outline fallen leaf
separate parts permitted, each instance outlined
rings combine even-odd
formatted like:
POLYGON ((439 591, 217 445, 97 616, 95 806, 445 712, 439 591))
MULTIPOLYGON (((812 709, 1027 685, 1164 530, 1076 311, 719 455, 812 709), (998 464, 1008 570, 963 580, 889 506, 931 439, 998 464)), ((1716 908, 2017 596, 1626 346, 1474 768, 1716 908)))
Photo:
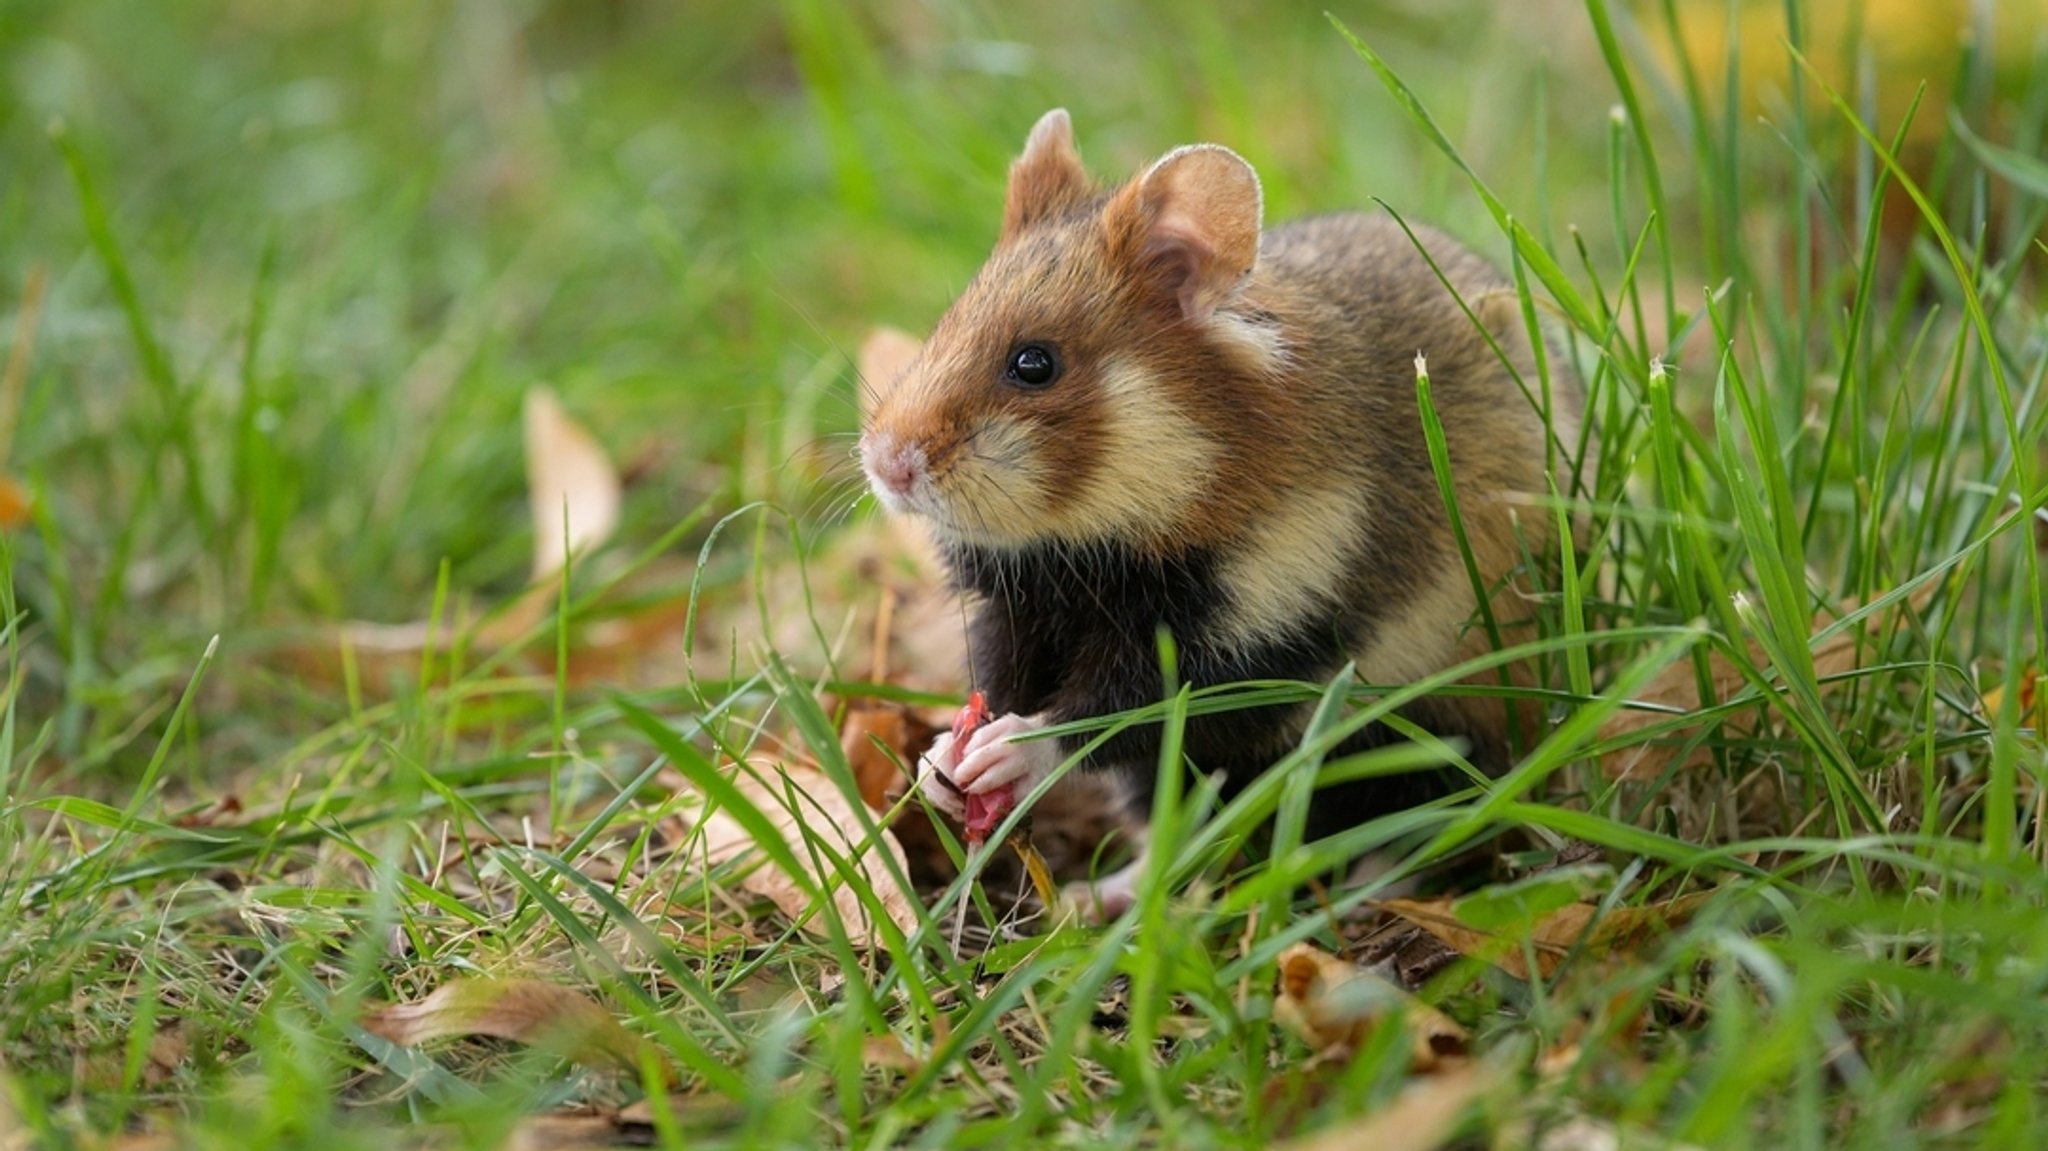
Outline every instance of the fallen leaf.
MULTIPOLYGON (((47 276, 44 264, 36 263, 28 270, 17 318, 15 338, 4 369, 0 371, 0 465, 4 465, 11 451, 13 437, 27 382, 29 365, 32 361, 43 303, 47 276)), ((0 471, 0 531, 22 527, 29 521, 34 499, 26 486, 11 473, 0 471)))
POLYGON ((648 1096, 620 1108, 612 1120, 626 1145, 645 1147, 659 1143, 662 1126, 655 1121, 656 1098, 669 1118, 686 1130, 715 1130, 732 1128, 743 1121, 746 1110, 736 1101, 724 1096, 709 1094, 672 1094, 664 1096, 648 1096))
POLYGON ((1527 950, 1534 950, 1538 972, 1547 980, 1575 949, 1582 955, 1595 956, 1631 952, 1686 921, 1713 892, 1699 892, 1655 905, 1613 908, 1601 916, 1599 905, 1577 901, 1546 913, 1523 928, 1480 929, 1458 914, 1459 897, 1449 896, 1426 900, 1393 899, 1381 902, 1378 906, 1421 928, 1466 956, 1483 959, 1518 979, 1529 980, 1527 950))
POLYGON ((1639 1129, 1623 1129, 1610 1121, 1577 1114, 1537 1129, 1533 1123, 1524 1123, 1511 1140, 1498 1145, 1527 1147, 1535 1151, 1699 1151, 1694 1145, 1675 1141, 1661 1135, 1639 1129))
POLYGON ((417 1003, 384 1005, 369 1011, 360 1022, 365 1030, 399 1046, 414 1046, 436 1038, 478 1035, 505 1039, 551 1050, 582 1064, 611 1066, 637 1074, 644 1045, 599 1004, 571 988, 539 980, 478 978, 448 982, 417 1003))
POLYGON ((862 1046, 862 1062, 867 1068, 914 1073, 924 1069, 926 1061, 909 1050, 898 1036, 891 1034, 881 1035, 870 1035, 864 1038, 862 1046))
POLYGON ((883 326, 869 330, 857 352, 856 367, 861 383, 859 391, 861 412, 864 417, 872 404, 892 387, 921 349, 921 340, 899 329, 883 326))
MULTIPOLYGON (((96 1148, 100 1151, 172 1151, 189 1145, 178 1134, 168 1131, 141 1131, 137 1132, 123 1132, 104 1142, 81 1144, 86 1147, 96 1148)), ((12 1143, 0 1137, 0 1150, 13 1151, 17 1147, 26 1148, 36 1146, 32 1143, 12 1143)))
POLYGON ((936 729, 903 705, 879 701, 862 701, 849 706, 841 730, 841 747, 850 765, 862 799, 872 810, 886 811, 908 783, 904 765, 909 765, 913 749, 928 745, 936 729))
POLYGON ((172 1024, 157 1031, 152 1037, 147 1049, 147 1060, 142 1070, 145 1086, 160 1087, 185 1063, 189 1053, 189 1043, 181 1026, 172 1024))
POLYGON ((629 1138, 613 1117, 593 1112, 536 1115, 522 1119, 514 1126, 501 1145, 502 1151, 585 1151, 641 1145, 629 1138))
POLYGON ((1359 1049, 1384 1020, 1398 1015, 1409 1033, 1412 1071, 1429 1072, 1462 1063, 1468 1051, 1468 1034, 1460 1025, 1390 982, 1310 944, 1294 944, 1279 956, 1278 991, 1273 1017, 1320 1052, 1334 1052, 1345 1058, 1359 1049))
POLYGON ((1279 1151, 1430 1151, 1443 1146, 1456 1132, 1469 1107, 1501 1077, 1497 1069, 1479 1064, 1467 1064, 1414 1083, 1385 1107, 1343 1124, 1278 1145, 1279 1151))
MULTIPOLYGON (((903 850, 889 829, 878 827, 875 840, 868 841, 863 828, 877 819, 871 810, 867 820, 860 819, 847 796, 815 766, 799 761, 785 764, 757 756, 728 777, 741 794, 768 819, 806 875, 790 875, 770 857, 740 879, 740 887, 770 900, 788 917, 816 936, 829 935, 829 924, 815 914, 810 889, 829 891, 838 917, 859 945, 879 946, 879 937, 868 907, 822 851, 814 851, 806 844, 806 836, 857 871, 887 918, 906 935, 915 931, 918 919, 911 897, 895 879, 907 866, 903 850), (893 869, 877 862, 876 850, 886 851, 895 864, 893 869)), ((714 867, 756 849, 755 839, 731 814, 720 809, 696 820, 701 837, 690 853, 714 867)))
MULTIPOLYGON (((37 262, 30 266, 23 284, 23 293, 16 319, 15 337, 4 368, 0 373, 0 465, 8 459, 33 357, 45 295, 47 272, 44 264, 37 262)), ((10 477, 0 476, 5 481, 7 494, 20 499, 24 513, 27 506, 25 495, 10 477)), ((15 526, 11 519, 0 526, 15 526)))
POLYGON ((33 506, 33 499, 27 488, 11 475, 0 472, 0 530, 13 529, 28 523, 33 506))
POLYGON ((587 430, 566 415, 549 389, 529 389, 524 402, 524 440, 530 510, 534 529, 533 582, 540 585, 563 570, 571 556, 595 547, 610 537, 618 522, 622 488, 619 476, 607 454, 587 430))
MULTIPOLYGON (((466 636, 470 650, 487 653, 512 645, 531 633, 556 603, 569 559, 587 554, 605 542, 616 528, 622 501, 622 483, 617 470, 592 434, 566 414, 550 390, 529 389, 524 402, 523 429, 529 512, 534 536, 530 584, 514 601, 484 613, 482 622, 472 626, 461 620, 420 620, 396 624, 362 621, 344 621, 316 642, 293 650, 303 668, 336 674, 344 648, 373 683, 384 678, 374 673, 385 667, 408 667, 427 646, 448 650, 459 633, 466 636)), ((577 630, 571 663, 594 658, 605 665, 594 674, 614 671, 628 651, 680 633, 679 623, 688 610, 684 597, 676 596, 638 612, 596 621, 577 630)), ((550 671, 554 652, 546 652, 550 671)))
MULTIPOLYGON (((2019 725, 2033 727, 2037 732, 2048 733, 2048 696, 2040 692, 2041 665, 2035 664, 2022 669, 2019 676, 2019 725)), ((2005 692, 2004 685, 2000 683, 1983 691, 1981 697, 1983 718, 1988 722, 1996 719, 2003 705, 2005 692)))
MULTIPOLYGON (((1671 770, 1688 770, 1713 763, 1712 747, 1702 743, 1681 763, 1673 765, 1694 724, 1667 727, 1674 719, 1702 710, 1695 662, 1684 658, 1662 669, 1636 696, 1637 707, 1626 707, 1613 713, 1599 728, 1599 742, 1624 744, 1600 755, 1601 767, 1609 779, 1654 780, 1671 770), (1650 728, 1663 728, 1644 742, 1629 742, 1630 738, 1650 728)), ((1859 629, 1841 629, 1811 648, 1816 677, 1824 679, 1857 670, 1862 654, 1877 650, 1877 643, 1903 616, 1894 610, 1872 613, 1859 629)), ((1714 699, 1723 702, 1743 692, 1749 685, 1739 668, 1719 651, 1708 653, 1708 675, 1714 699)), ((1760 706, 1749 706, 1718 717, 1724 731, 1735 740, 1756 735, 1764 713, 1760 706)), ((1941 585, 1932 581, 1904 601, 1916 610, 1928 603, 1941 585)), ((1752 641, 1749 648, 1752 665, 1763 666, 1769 661, 1761 645, 1752 641)), ((1824 614, 1815 617, 1812 630, 1817 634, 1837 618, 1824 614)))

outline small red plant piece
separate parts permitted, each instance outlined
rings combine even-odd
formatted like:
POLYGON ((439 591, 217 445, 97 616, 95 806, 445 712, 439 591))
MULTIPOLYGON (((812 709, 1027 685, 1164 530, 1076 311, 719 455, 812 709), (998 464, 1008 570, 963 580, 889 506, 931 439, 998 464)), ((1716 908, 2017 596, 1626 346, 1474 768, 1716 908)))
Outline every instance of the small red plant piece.
MULTIPOLYGON (((1007 787, 997 791, 981 794, 969 793, 964 796, 964 820, 966 841, 971 848, 985 843, 994 830, 1016 805, 1017 797, 1015 787, 1007 787)), ((974 731, 992 718, 983 695, 979 690, 972 692, 954 720, 952 730, 956 752, 964 747, 974 731)))

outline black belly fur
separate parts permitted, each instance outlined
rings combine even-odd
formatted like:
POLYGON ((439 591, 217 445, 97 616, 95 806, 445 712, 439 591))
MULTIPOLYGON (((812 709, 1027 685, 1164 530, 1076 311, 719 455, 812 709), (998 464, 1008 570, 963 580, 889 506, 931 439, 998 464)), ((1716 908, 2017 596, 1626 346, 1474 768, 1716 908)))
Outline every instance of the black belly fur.
MULTIPOLYGON (((1234 643, 1215 640, 1216 622, 1228 605, 1212 555, 1198 551, 1156 560, 1114 548, 1067 549, 1043 546, 1017 551, 954 546, 946 556, 958 586, 977 600, 969 632, 974 679, 995 713, 1043 714, 1054 723, 1099 717, 1158 703, 1166 691, 1155 637, 1162 626, 1175 638, 1180 682, 1199 688, 1253 680, 1328 681, 1369 637, 1366 616, 1338 608, 1304 619, 1281 638, 1234 643)), ((1183 736, 1185 757, 1200 771, 1226 773, 1227 792, 1242 788, 1298 742, 1307 709, 1290 706, 1250 708, 1188 719, 1183 736)), ((1307 832, 1322 836, 1440 795, 1446 775, 1434 772, 1358 781, 1319 792, 1307 832)), ((1149 806, 1160 752, 1161 725, 1134 724, 1090 754, 1088 767, 1124 770, 1136 786, 1138 802, 1149 806)), ((1386 743, 1391 733, 1375 724, 1336 750, 1339 756, 1386 743)), ((1069 739, 1062 749, 1071 755, 1086 739, 1069 739)))

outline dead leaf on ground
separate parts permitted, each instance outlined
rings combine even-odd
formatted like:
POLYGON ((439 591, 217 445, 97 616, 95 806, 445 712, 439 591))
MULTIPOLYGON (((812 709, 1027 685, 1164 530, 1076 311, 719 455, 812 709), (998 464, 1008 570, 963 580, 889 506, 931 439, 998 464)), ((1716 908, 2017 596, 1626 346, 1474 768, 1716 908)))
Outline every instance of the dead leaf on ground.
MULTIPOLYGON (((1651 728, 1659 728, 1684 715, 1702 710, 1696 666, 1689 658, 1664 667, 1635 697, 1635 702, 1648 706, 1618 709, 1598 729, 1601 743, 1620 742, 1651 728)), ((1688 770, 1713 763, 1712 747, 1703 744, 1675 766, 1674 761, 1694 724, 1660 731, 1648 742, 1632 742, 1601 754, 1600 765, 1609 779, 1653 781, 1670 770, 1688 770)), ((1859 669, 1863 655, 1881 650, 1881 641, 1906 615, 1896 608, 1867 616, 1861 628, 1842 629, 1811 648, 1817 679, 1839 676, 1859 669)), ((1727 701, 1750 686, 1740 670, 1719 651, 1708 654, 1709 679, 1715 700, 1727 701)), ((1750 738, 1757 733, 1763 713, 1758 706, 1748 706, 1719 717, 1724 731, 1734 739, 1750 738)), ((1924 608, 1939 588, 1939 582, 1930 582, 1898 605, 1916 610, 1924 608)), ((1751 663, 1760 667, 1769 662, 1761 644, 1749 643, 1751 663)), ((1816 635, 1840 616, 1824 613, 1816 616, 1811 629, 1816 635)))
POLYGON ((848 760, 863 801, 876 811, 887 810, 907 785, 906 773, 913 750, 928 746, 938 729, 906 705, 868 700, 849 704, 841 731, 841 747, 848 760))
MULTIPOLYGON (((806 835, 830 852, 846 859, 872 893, 883 914, 905 935, 915 931, 918 919, 911 897, 895 879, 907 866, 903 850, 889 829, 878 828, 876 838, 869 842, 863 828, 878 819, 871 810, 863 820, 840 788, 814 766, 799 761, 785 764, 758 756, 728 776, 740 793, 770 821, 805 874, 790 875, 770 857, 740 879, 741 888, 771 900, 783 913, 814 935, 828 935, 829 923, 814 913, 811 889, 829 892, 838 916, 858 945, 877 946, 880 938, 867 904, 826 858, 806 845, 806 835), (877 851, 885 851, 894 861, 894 870, 878 862, 877 851)), ((753 837, 729 812, 690 813, 702 834, 686 848, 690 856, 715 867, 758 847, 753 837)))
POLYGON ((503 1151, 590 1151, 635 1145, 611 1116, 586 1111, 577 1113, 561 1113, 530 1116, 516 1124, 502 1145, 503 1151))
POLYGON ((29 522, 33 499, 26 487, 11 475, 0 472, 0 530, 15 529, 29 522))
POLYGON ((880 326, 870 330, 863 339, 857 353, 856 366, 860 379, 860 409, 863 416, 867 414, 873 402, 889 390, 921 350, 921 341, 913 335, 892 327, 880 326))
POLYGON ((601 1065, 638 1074, 644 1044, 624 1028, 611 1013, 579 991, 554 983, 527 979, 474 978, 448 982, 418 1003, 384 1005, 368 1012, 360 1022, 365 1030, 399 1046, 415 1046, 433 1039, 456 1036, 490 1036, 548 1049, 584 1065, 601 1065))
MULTIPOLYGON (((502 1146, 502 1151, 596 1151, 613 1148, 645 1147, 660 1144, 660 1128, 655 1124, 651 1100, 643 1099, 616 1111, 580 1108, 530 1116, 517 1123, 502 1146)), ((665 1098, 667 1113, 687 1132, 731 1128, 741 1120, 740 1110, 727 1100, 692 1095, 672 1095, 665 1098)))
POLYGON ((1280 954, 1274 1018, 1319 1051, 1346 1057, 1357 1051, 1383 1022, 1398 1015, 1410 1037, 1411 1070, 1430 1073, 1466 1062, 1469 1036, 1459 1024, 1385 979, 1310 944, 1294 944, 1280 954))
POLYGON ((686 1130, 715 1130, 735 1126, 743 1119, 744 1109, 735 1101, 725 1096, 706 1094, 678 1094, 645 1097, 620 1109, 612 1119, 616 1127, 634 1146, 647 1146, 657 1142, 661 1126, 654 1121, 657 1098, 669 1117, 686 1130))
MULTIPOLYGON (((557 602, 570 559, 590 554, 610 538, 618 523, 624 489, 618 471, 594 436, 566 413, 549 389, 533 388, 524 399, 523 429, 529 512, 533 534, 531 578, 526 590, 508 604, 486 611, 480 623, 464 619, 420 620, 396 624, 349 620, 290 652, 304 669, 338 676, 344 648, 372 683, 381 681, 380 669, 409 667, 429 645, 446 651, 460 635, 472 652, 487 653, 510 646, 533 632, 557 602)), ((678 594, 636 611, 579 625, 572 633, 571 677, 614 676, 632 651, 679 639, 688 602, 678 594)), ((551 644, 543 657, 551 669, 554 653, 551 644)))
POLYGON ((1502 1077, 1497 1069, 1484 1064, 1467 1063, 1414 1083, 1386 1106, 1350 1122, 1280 1144, 1279 1151, 1430 1151, 1443 1146, 1457 1131, 1470 1106, 1502 1077))
POLYGON ((534 537, 532 580, 537 586, 563 571, 572 555, 583 553, 607 540, 618 525, 622 487, 617 470, 593 435, 565 413, 551 391, 543 387, 528 390, 524 403, 524 445, 534 537))
MULTIPOLYGON (((23 295, 17 315, 15 338, 4 368, 0 373, 0 465, 4 465, 10 454, 14 433, 26 386, 42 309, 47 276, 45 266, 39 262, 30 267, 23 288, 23 295)), ((29 521, 33 500, 28 488, 10 473, 0 470, 0 531, 18 528, 29 521)))
MULTIPOLYGON (((2041 665, 2033 664, 2023 668, 2019 674, 2018 695, 2019 712, 2018 723, 2022 726, 2032 726, 2037 732, 2048 733, 2048 695, 2040 692, 2041 665)), ((1981 698, 1983 718, 1988 722, 1996 720, 2004 702, 2005 686, 2001 683, 1982 691, 1981 698)))
POLYGON ((900 1038, 893 1034, 880 1035, 870 1035, 864 1038, 862 1046, 862 1064, 870 1069, 889 1070, 912 1074, 923 1070, 927 1060, 908 1049, 900 1038))
MULTIPOLYGON (((123 1132, 97 1143, 87 1142, 80 1145, 102 1151, 172 1151, 189 1145, 177 1134, 170 1131, 134 1131, 123 1132)), ((15 1143, 0 1137, 0 1151, 12 1151, 17 1147, 27 1148, 40 1145, 29 1142, 15 1143)))
POLYGON ((1643 907, 1615 907, 1602 915, 1597 904, 1576 901, 1544 914, 1521 932, 1484 930, 1473 926, 1456 913, 1461 897, 1449 896, 1426 900, 1391 899, 1377 905, 1426 931, 1463 954, 1488 962, 1523 981, 1530 978, 1524 939, 1535 953, 1538 972, 1547 980, 1574 950, 1587 957, 1630 953, 1687 921, 1713 892, 1702 892, 1643 907))
POLYGON ((1694 1145, 1678 1142, 1641 1129, 1625 1129, 1610 1121, 1583 1115, 1574 1115, 1553 1122, 1539 1129, 1532 1123, 1524 1123, 1509 1140, 1498 1145, 1530 1148, 1534 1151, 1699 1151, 1694 1145))
POLYGON ((156 1088, 167 1082, 186 1061, 189 1054, 190 1044, 181 1025, 173 1023, 158 1030, 152 1037, 147 1049, 147 1058, 142 1071, 144 1084, 156 1088))

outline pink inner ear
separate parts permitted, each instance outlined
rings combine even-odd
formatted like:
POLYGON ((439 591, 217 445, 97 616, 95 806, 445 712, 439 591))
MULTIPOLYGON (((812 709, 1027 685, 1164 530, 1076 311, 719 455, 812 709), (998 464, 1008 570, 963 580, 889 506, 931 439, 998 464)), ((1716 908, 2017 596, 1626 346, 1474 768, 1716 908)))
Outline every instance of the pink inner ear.
POLYGON ((1256 263, 1260 238, 1261 199, 1256 177, 1240 157, 1217 146, 1197 146, 1171 153, 1142 178, 1142 195, 1153 211, 1143 252, 1163 268, 1174 268, 1180 277, 1176 287, 1183 313, 1192 321, 1203 321, 1237 289, 1256 263))
POLYGON ((1177 286, 1177 298, 1184 316, 1193 321, 1205 321, 1236 283, 1236 276, 1218 276, 1214 251, 1198 237, 1182 229, 1166 227, 1163 223, 1154 230, 1145 247, 1146 261, 1166 273, 1177 286))

